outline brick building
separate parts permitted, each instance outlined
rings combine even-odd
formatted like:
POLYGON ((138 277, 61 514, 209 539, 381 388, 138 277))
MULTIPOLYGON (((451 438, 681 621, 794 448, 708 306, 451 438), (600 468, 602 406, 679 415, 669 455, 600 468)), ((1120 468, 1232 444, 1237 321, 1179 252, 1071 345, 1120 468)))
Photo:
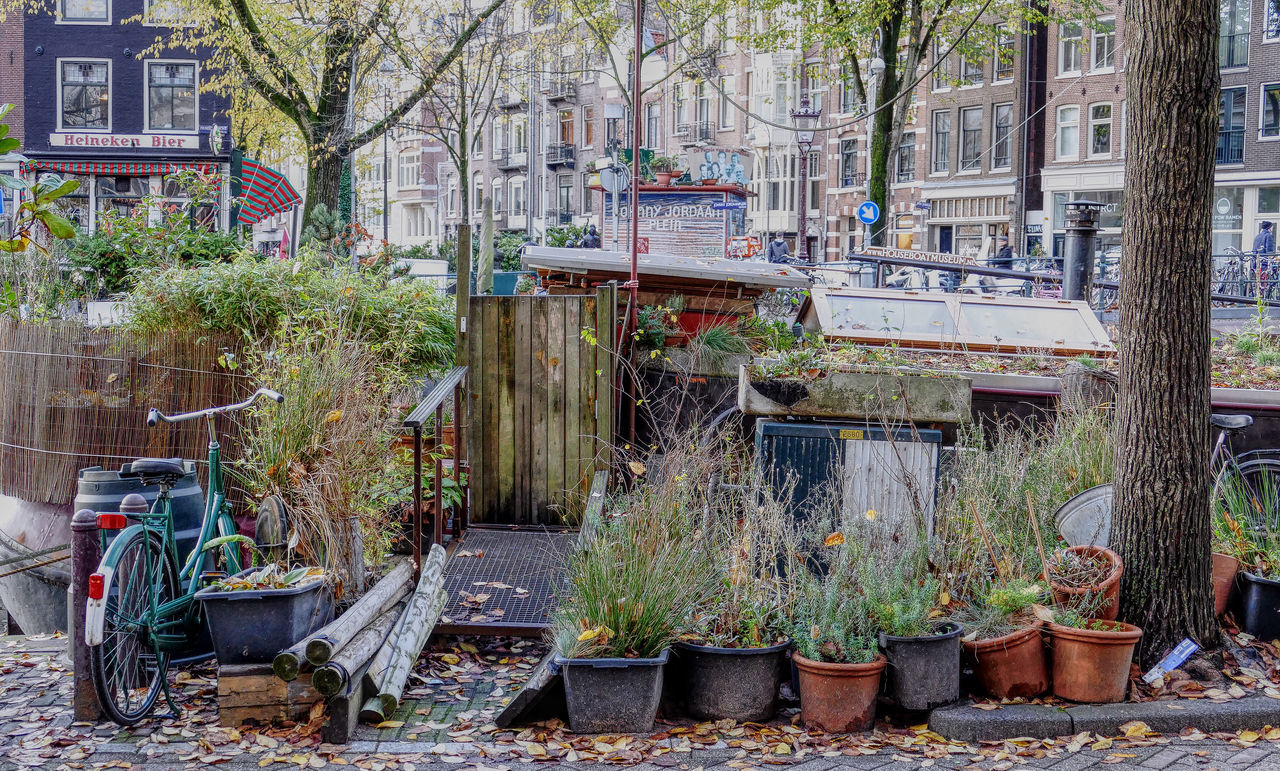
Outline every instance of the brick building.
MULTIPOLYGON (((145 0, 56 0, 52 13, 30 13, 20 18, 23 26, 17 55, 22 61, 24 154, 30 159, 33 172, 48 171, 81 181, 80 190, 64 199, 70 214, 82 227, 93 230, 99 213, 108 209, 130 211, 147 195, 165 196, 178 203, 186 194, 167 182, 173 172, 188 168, 225 177, 229 170, 229 99, 199 90, 207 56, 198 51, 168 51, 158 56, 141 55, 165 29, 164 4, 145 0), (142 16, 144 23, 124 23, 126 18, 142 16)), ((223 184, 219 204, 196 213, 214 225, 226 228, 228 185, 223 184)))

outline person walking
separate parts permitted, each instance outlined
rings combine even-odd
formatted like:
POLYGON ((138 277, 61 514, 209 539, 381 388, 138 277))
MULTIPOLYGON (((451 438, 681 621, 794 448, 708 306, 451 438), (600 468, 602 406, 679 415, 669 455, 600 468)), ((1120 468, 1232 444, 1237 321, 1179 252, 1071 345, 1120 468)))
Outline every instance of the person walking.
POLYGON ((1276 251, 1275 238, 1273 230, 1274 224, 1270 221, 1262 221, 1260 224, 1260 230, 1253 242, 1253 252, 1256 254, 1271 254, 1276 251))
POLYGON ((1007 236, 1000 236, 998 239, 998 245, 997 252, 994 258, 991 262, 992 267, 1007 269, 1013 269, 1014 255, 1007 236))
POLYGON ((783 238, 781 234, 777 234, 768 246, 767 255, 768 262, 773 263, 783 263, 787 262, 790 256, 789 246, 783 238))

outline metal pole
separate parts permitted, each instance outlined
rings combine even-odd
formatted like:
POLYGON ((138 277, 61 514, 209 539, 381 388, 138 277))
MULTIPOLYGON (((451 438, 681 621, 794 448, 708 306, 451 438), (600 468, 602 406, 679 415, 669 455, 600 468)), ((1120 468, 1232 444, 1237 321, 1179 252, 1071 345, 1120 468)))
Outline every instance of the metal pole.
POLYGON ((1066 203, 1066 236, 1064 244, 1063 299, 1090 302, 1092 295, 1092 285, 1097 228, 1097 216, 1103 204, 1087 200, 1076 200, 1066 203))
MULTIPOLYGON (((433 544, 443 544, 443 518, 442 497, 443 479, 442 462, 444 408, 442 403, 437 405, 435 415, 435 442, 437 449, 434 467, 433 494, 433 544)), ((458 456, 455 451, 454 455, 455 471, 458 463, 458 456)), ((461 427, 455 425, 455 436, 461 427)))
POLYGON ((413 525, 412 529, 415 582, 420 575, 422 555, 422 431, 420 426, 414 426, 413 432, 414 460, 413 465, 414 483, 413 494, 413 525))
POLYGON ((642 89, 643 21, 644 0, 635 0, 634 13, 633 84, 631 103, 632 135, 631 211, 630 275, 628 285, 631 310, 628 320, 628 330, 633 331, 637 328, 638 316, 637 300, 638 294, 638 240, 640 173, 640 156, 638 139, 640 132, 640 118, 639 101, 642 89))
MULTIPOLYGON (((382 223, 382 239, 385 243, 389 242, 388 232, 389 210, 389 197, 388 193, 389 177, 389 162, 388 139, 389 129, 384 129, 383 136, 383 200, 382 223)), ((391 98, 389 88, 385 92, 385 115, 389 115, 391 98)))
POLYGON ((85 639, 85 611, 89 579, 99 563, 99 529, 94 511, 83 509, 76 512, 71 523, 72 537, 72 579, 67 602, 68 617, 69 644, 73 667, 73 718, 77 721, 97 721, 103 716, 97 697, 90 672, 90 655, 85 639))
MULTIPOLYGON (((797 259, 806 262, 810 261, 807 240, 807 212, 808 160, 810 145, 799 141, 797 147, 800 152, 799 165, 799 181, 797 227, 797 259)), ((802 53, 801 60, 800 91, 801 91, 800 111, 807 114, 810 108, 808 93, 808 71, 807 64, 802 53)))

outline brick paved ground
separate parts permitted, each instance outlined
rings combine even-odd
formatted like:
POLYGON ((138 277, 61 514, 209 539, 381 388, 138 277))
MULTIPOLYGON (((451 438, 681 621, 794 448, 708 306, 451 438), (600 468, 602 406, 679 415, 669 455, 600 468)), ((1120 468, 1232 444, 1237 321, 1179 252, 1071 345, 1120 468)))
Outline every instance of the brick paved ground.
MULTIPOLYGON (((448 642, 420 665, 405 706, 382 728, 366 727, 349 746, 330 746, 286 729, 264 732, 220 728, 210 704, 208 670, 195 669, 182 687, 180 701, 188 711, 181 722, 155 718, 126 733, 109 724, 74 724, 69 713, 69 668, 64 664, 61 639, 0 638, 0 768, 131 768, 140 769, 299 767, 353 766, 366 769, 465 769, 514 771, 526 766, 564 765, 587 766, 593 761, 538 760, 544 752, 563 754, 555 738, 571 739, 572 735, 498 732, 485 728, 537 655, 535 648, 468 651, 448 642)), ((1137 741, 1113 740, 1106 748, 1070 750, 1065 741, 951 746, 920 737, 917 744, 874 751, 866 747, 796 744, 784 754, 752 752, 725 743, 733 732, 717 731, 714 736, 695 736, 693 727, 664 727, 667 737, 643 743, 643 752, 598 745, 609 764, 648 770, 725 771, 787 767, 789 771, 832 771, 842 769, 980 768, 1001 771, 1017 767, 1069 771, 1107 766, 1174 771, 1189 769, 1280 769, 1280 744, 1224 736, 1220 738, 1148 737, 1137 741)), ((901 745, 911 741, 914 733, 903 729, 895 737, 901 745)), ((629 740, 612 737, 614 747, 624 747, 629 740)), ((774 734, 786 738, 784 722, 774 734)))

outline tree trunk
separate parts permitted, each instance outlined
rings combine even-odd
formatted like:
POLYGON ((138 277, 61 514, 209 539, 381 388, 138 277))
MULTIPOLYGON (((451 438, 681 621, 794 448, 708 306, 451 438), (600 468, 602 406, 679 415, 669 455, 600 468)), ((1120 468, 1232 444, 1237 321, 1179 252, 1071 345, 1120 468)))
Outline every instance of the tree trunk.
MULTIPOLYGON (((871 226, 871 245, 880 246, 885 245, 892 214, 889 206, 890 176, 894 171, 891 165, 891 157, 897 143, 894 133, 895 127, 895 115, 902 107, 890 107, 873 115, 872 143, 869 149, 870 158, 868 198, 879 206, 882 218, 871 226)), ((903 11, 899 8, 880 25, 881 45, 881 57, 885 64, 873 109, 886 104, 896 97, 903 84, 897 65, 897 54, 903 11)))
POLYGON ((312 216, 317 206, 322 205, 332 211, 338 211, 343 163, 342 155, 319 151, 309 159, 306 195, 304 206, 302 227, 304 231, 312 222, 312 216))
POLYGON ((395 604, 364 627, 325 664, 316 668, 312 675, 312 684, 318 692, 325 696, 332 696, 343 690, 362 666, 371 660, 382 646, 401 613, 404 604, 395 604))
POLYGON ((1120 376, 1116 444, 1117 476, 1112 539, 1124 562, 1120 617, 1144 629, 1140 660, 1147 665, 1187 636, 1208 649, 1217 645, 1210 576, 1210 359, 1209 355, 1210 209, 1214 172, 1219 76, 1217 64, 1218 8, 1214 0, 1131 0, 1126 9, 1128 55, 1128 136, 1121 300, 1120 376))
POLYGON ((401 600, 410 591, 413 568, 407 560, 398 565, 344 613, 307 639, 305 649, 307 661, 316 666, 324 664, 374 618, 401 600))

